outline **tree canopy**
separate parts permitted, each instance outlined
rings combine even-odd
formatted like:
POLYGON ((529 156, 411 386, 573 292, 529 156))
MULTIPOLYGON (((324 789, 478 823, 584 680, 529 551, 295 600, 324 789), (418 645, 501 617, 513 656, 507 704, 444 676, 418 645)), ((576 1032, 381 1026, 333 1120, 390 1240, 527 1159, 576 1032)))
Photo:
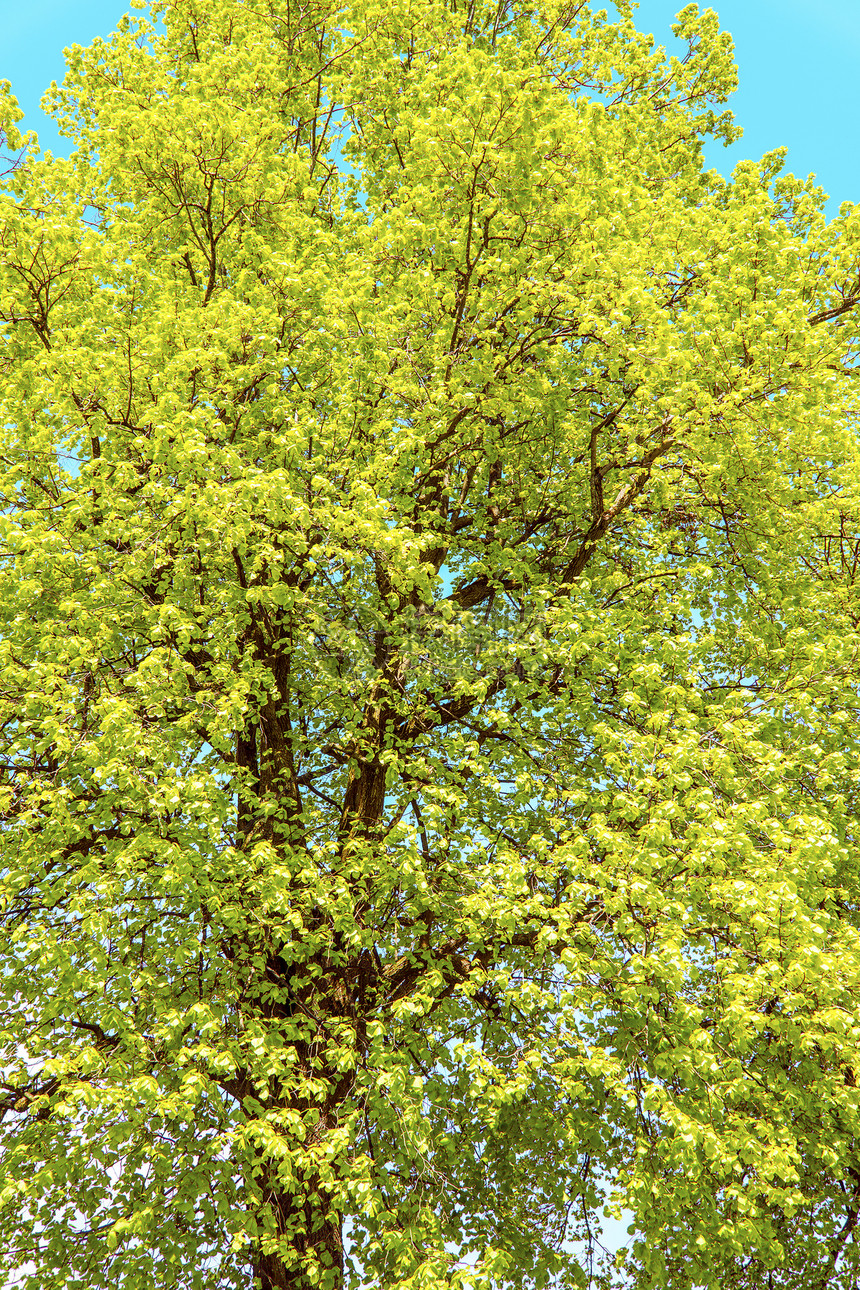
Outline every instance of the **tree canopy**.
POLYGON ((542 1287, 857 1290, 860 1198, 860 867, 857 856, 860 515, 856 383, 860 218, 850 206, 828 223, 815 185, 781 174, 781 153, 738 165, 730 182, 703 168, 703 141, 737 135, 725 103, 736 83, 731 44, 712 11, 682 10, 675 58, 636 30, 627 0, 613 17, 566 0, 160 0, 87 49, 74 47, 51 103, 72 155, 41 154, 6 83, 0 105, 8 163, 0 194, 0 770, 2 867, 0 1266, 26 1290, 288 1290, 538 1290, 542 1287), (601 1253, 603 1213, 630 1218, 632 1239, 616 1256, 601 1253))

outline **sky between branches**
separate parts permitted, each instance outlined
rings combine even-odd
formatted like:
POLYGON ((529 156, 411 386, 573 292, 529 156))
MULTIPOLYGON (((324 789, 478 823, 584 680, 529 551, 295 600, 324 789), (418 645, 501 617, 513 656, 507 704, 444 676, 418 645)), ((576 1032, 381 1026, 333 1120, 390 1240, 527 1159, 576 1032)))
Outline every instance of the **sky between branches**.
MULTIPOLYGON (((744 139, 727 151, 720 146, 710 148, 707 162, 727 175, 735 161, 785 145, 788 149, 787 168, 802 176, 813 170, 831 199, 828 209, 834 215, 842 201, 860 201, 860 74, 860 7, 855 0, 719 0, 715 5, 723 27, 733 33, 740 72, 740 89, 730 106, 744 129, 744 139)), ((37 129, 43 147, 59 153, 67 147, 39 109, 39 98, 51 80, 63 78, 63 47, 75 43, 87 45, 96 35, 107 35, 126 8, 121 0, 0 0, 0 78, 9 79, 26 115, 24 127, 37 129)), ((672 45, 670 26, 681 0, 642 0, 636 20, 640 29, 654 32, 657 42, 672 45)))

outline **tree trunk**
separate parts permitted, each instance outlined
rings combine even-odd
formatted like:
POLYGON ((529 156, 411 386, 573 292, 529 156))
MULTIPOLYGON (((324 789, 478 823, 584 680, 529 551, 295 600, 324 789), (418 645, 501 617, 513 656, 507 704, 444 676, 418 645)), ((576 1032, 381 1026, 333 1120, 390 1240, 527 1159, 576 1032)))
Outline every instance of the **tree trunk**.
POLYGON ((309 1185, 303 1198, 297 1198, 282 1192, 269 1198, 278 1234, 287 1236, 296 1255, 288 1263, 277 1254, 259 1254, 254 1263, 255 1288, 258 1284, 261 1290, 318 1290, 321 1283, 328 1290, 343 1290, 343 1249, 341 1216, 325 1210, 319 1203, 325 1199, 319 1190, 309 1185), (310 1280, 307 1267, 308 1262, 317 1263, 327 1269, 328 1279, 322 1282, 310 1280))
MULTIPOLYGON (((289 1182, 279 1175, 278 1158, 266 1155, 257 1176, 262 1193, 263 1227, 276 1250, 258 1248, 251 1257, 256 1286, 263 1290, 342 1290, 344 1280, 342 1218, 336 1194, 339 1158, 330 1159, 321 1177, 319 1152, 338 1127, 340 1113, 354 1086, 354 1069, 337 1069, 325 1059, 325 1038, 311 1022, 313 1034, 287 1041, 294 1052, 293 1078, 314 1083, 322 1090, 315 1096, 302 1096, 276 1082, 267 1106, 274 1111, 288 1111, 291 1124, 301 1121, 307 1126, 303 1140, 294 1139, 289 1182)), ((350 993, 343 979, 325 982, 284 967, 278 955, 270 955, 266 980, 283 986, 284 998, 261 1001, 260 1012, 275 1026, 293 1016, 293 997, 304 1003, 303 1013, 317 1012, 331 1018, 343 1018, 350 1012, 350 993)), ((239 1101, 254 1089, 250 1072, 245 1071, 239 1101)), ((356 964, 344 969, 344 977, 360 975, 356 964)), ((356 1037, 364 1035, 361 1024, 356 1037)))

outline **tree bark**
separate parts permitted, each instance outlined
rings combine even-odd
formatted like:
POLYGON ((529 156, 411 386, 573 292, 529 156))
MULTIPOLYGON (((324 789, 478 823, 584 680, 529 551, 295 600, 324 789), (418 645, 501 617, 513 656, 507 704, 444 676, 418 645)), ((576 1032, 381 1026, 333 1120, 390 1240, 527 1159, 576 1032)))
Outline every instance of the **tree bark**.
MULTIPOLYGON (((269 1235, 280 1247, 272 1252, 259 1248, 251 1253, 255 1284, 262 1290, 342 1290, 344 1279, 342 1215, 332 1191, 332 1175, 321 1176, 316 1153, 337 1130, 340 1112, 354 1088, 354 1069, 334 1065, 326 1059, 326 1019, 351 1018, 356 1025, 355 1046, 364 1045, 363 1019, 352 1017, 355 992, 363 998, 362 961, 329 966, 327 978, 290 967, 277 955, 269 955, 265 980, 280 988, 281 997, 262 996, 257 1011, 277 1032, 282 1024, 299 1016, 307 1029, 304 1037, 285 1040, 294 1052, 293 1077, 322 1089, 316 1096, 295 1093, 288 1075, 283 1085, 276 1079, 264 1106, 272 1112, 289 1111, 288 1123, 307 1125, 303 1139, 293 1139, 293 1162, 289 1187, 279 1175, 277 1159, 264 1158, 258 1176, 269 1235), (322 1025, 311 1018, 320 1016, 322 1025)), ((250 1095, 256 1102, 260 1095, 248 1070, 241 1081, 233 1084, 243 1106, 250 1095)), ((338 1160, 329 1158, 327 1166, 337 1178, 338 1160)))
MULTIPOLYGON (((277 1163, 270 1158, 265 1161, 260 1173, 263 1207, 269 1221, 269 1236, 278 1242, 279 1250, 269 1251, 259 1247, 251 1253, 255 1285, 262 1290, 342 1290, 344 1278, 342 1216, 331 1193, 329 1180, 324 1181, 317 1170, 313 1154, 337 1128, 339 1109, 348 1096, 353 1081, 351 1074, 338 1076, 317 1070, 315 1074, 329 1084, 329 1093, 322 1105, 316 1106, 306 1098, 290 1098, 282 1104, 304 1118, 310 1110, 319 1110, 319 1119, 308 1130, 305 1141, 296 1153, 292 1183, 288 1188, 278 1174, 277 1163), (309 1274, 313 1266, 324 1269, 323 1279, 309 1274), (306 1153, 303 1163, 300 1152, 306 1153)), ((305 1074, 310 1075, 311 1067, 305 1064, 305 1074)), ((336 1174, 338 1165, 332 1162, 336 1174)))
POLYGON ((269 1201, 278 1235, 287 1237, 296 1255, 289 1265, 277 1254, 258 1253, 253 1266, 255 1285, 262 1290, 315 1290, 315 1283, 308 1277, 306 1261, 319 1262, 330 1271, 326 1290, 342 1290, 344 1276, 341 1214, 323 1211, 319 1203, 324 1194, 310 1179, 301 1199, 285 1193, 275 1193, 269 1201))

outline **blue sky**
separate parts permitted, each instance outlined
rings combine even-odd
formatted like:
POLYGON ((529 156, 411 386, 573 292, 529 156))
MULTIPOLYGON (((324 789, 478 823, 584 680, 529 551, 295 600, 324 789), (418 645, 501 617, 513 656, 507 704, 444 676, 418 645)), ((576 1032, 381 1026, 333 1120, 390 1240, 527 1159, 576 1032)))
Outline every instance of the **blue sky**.
MULTIPOLYGON (((731 105, 745 133, 741 142, 728 151, 720 147, 710 150, 707 163, 727 173, 734 161, 783 145, 788 147, 788 168, 804 175, 813 170, 832 199, 829 208, 834 214, 842 200, 860 200, 860 0, 719 0, 714 4, 723 25, 734 37, 740 72, 740 88, 731 105)), ((95 35, 108 33, 125 10, 124 0, 0 0, 0 78, 10 79, 31 127, 38 131, 44 148, 65 150, 52 125, 39 111, 39 100, 48 83, 63 76, 63 46, 88 43, 95 35)), ((660 43, 671 43, 670 25, 679 6, 678 0, 641 0, 637 25, 654 33, 660 43)))
MULTIPOLYGON (((728 150, 720 146, 708 150, 708 164, 727 174, 736 160, 758 156, 778 146, 788 147, 786 168, 804 177, 812 171, 831 199, 827 210, 834 214, 842 201, 860 201, 860 2, 856 0, 713 0, 723 28, 733 35, 740 79, 739 91, 728 104, 745 133, 741 141, 728 150)), ((671 43, 670 25, 679 6, 676 0, 641 0, 636 20, 640 29, 653 32, 660 43, 671 43)))

